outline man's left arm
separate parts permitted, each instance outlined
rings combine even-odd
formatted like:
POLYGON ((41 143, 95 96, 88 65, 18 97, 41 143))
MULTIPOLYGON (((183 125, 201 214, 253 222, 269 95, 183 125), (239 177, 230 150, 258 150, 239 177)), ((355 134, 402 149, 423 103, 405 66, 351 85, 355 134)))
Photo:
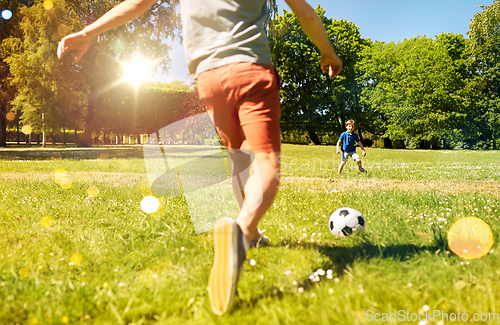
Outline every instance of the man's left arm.
POLYGON ((61 39, 58 45, 57 54, 59 59, 63 58, 66 52, 73 50, 78 50, 78 52, 75 56, 75 62, 78 62, 88 49, 92 38, 104 32, 122 25, 140 16, 158 0, 126 0, 114 7, 102 16, 96 21, 90 25, 86 26, 83 30, 69 35, 61 39))

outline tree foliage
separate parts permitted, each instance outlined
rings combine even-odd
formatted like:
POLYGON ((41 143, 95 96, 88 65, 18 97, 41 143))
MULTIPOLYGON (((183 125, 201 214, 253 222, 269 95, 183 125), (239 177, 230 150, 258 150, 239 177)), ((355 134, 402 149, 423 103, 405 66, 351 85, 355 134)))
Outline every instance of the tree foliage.
POLYGON ((65 125, 74 124, 82 125, 85 129, 85 134, 82 142, 84 146, 90 145, 92 136, 96 128, 103 104, 110 101, 110 90, 119 83, 123 70, 120 63, 137 56, 156 63, 166 71, 169 63, 168 54, 170 47, 166 40, 179 36, 180 20, 175 8, 177 0, 161 0, 156 3, 142 16, 126 25, 98 36, 92 43, 87 53, 79 63, 75 64, 70 54, 61 63, 56 59, 56 50, 58 41, 69 32, 82 29, 85 25, 91 23, 120 1, 108 0, 90 2, 84 1, 53 0, 49 9, 47 3, 39 1, 33 6, 20 11, 22 18, 21 31, 26 37, 22 39, 13 35, 4 42, 4 47, 9 54, 7 61, 13 75, 11 82, 19 91, 14 103, 16 109, 23 112, 23 121, 32 125, 37 130, 46 128, 52 132, 65 125), (75 121, 83 115, 85 121, 75 121))
POLYGON ((6 146, 6 131, 7 123, 6 114, 10 111, 12 107, 10 103, 15 97, 16 93, 16 89, 10 83, 11 76, 9 67, 5 61, 7 54, 5 50, 3 50, 1 45, 4 40, 11 37, 15 37, 22 38, 22 32, 19 26, 19 22, 21 21, 20 8, 26 6, 30 6, 33 4, 33 0, 2 0, 1 10, 10 10, 13 15, 9 20, 0 19, 0 147, 6 146))
POLYGON ((320 52, 302 30, 295 14, 284 11, 282 16, 277 17, 270 23, 269 37, 272 57, 281 78, 282 117, 281 124, 284 135, 299 130, 305 131, 313 143, 321 144, 320 136, 338 132, 342 129, 342 121, 355 116, 361 117, 362 110, 359 104, 359 95, 360 89, 357 84, 355 66, 362 48, 369 42, 361 38, 358 27, 352 23, 344 20, 336 21, 325 17, 325 11, 319 6, 316 11, 324 23, 328 35, 336 51, 343 61, 343 71, 335 80, 331 80, 321 72, 319 64, 320 52))
POLYGON ((483 11, 475 15, 470 24, 469 37, 469 62, 473 76, 475 77, 470 80, 469 86, 474 92, 474 96, 472 97, 473 107, 470 112, 471 132, 469 132, 469 138, 468 145, 471 147, 478 146, 479 148, 490 147, 490 143, 494 149, 497 145, 495 139, 498 139, 500 135, 500 27, 500 2, 495 0, 490 6, 483 6, 483 11))
POLYGON ((424 37, 413 38, 396 44, 377 42, 371 47, 365 50, 362 61, 359 66, 366 85, 363 90, 362 101, 368 105, 381 116, 383 122, 384 136, 394 141, 403 140, 409 140, 419 144, 426 143, 432 144, 438 138, 444 136, 444 132, 452 127, 464 113, 465 100, 463 75, 460 70, 463 66, 462 55, 465 45, 465 41, 461 35, 442 34, 435 40, 424 37))
MULTIPOLYGON (((357 131, 362 137, 370 134, 383 138, 388 146, 395 143, 397 147, 411 146, 425 148, 496 148, 500 127, 500 2, 495 0, 472 18, 468 39, 456 34, 441 34, 433 38, 421 36, 395 43, 385 43, 362 38, 358 27, 352 22, 334 20, 325 16, 325 11, 319 6, 315 9, 324 24, 330 40, 343 62, 343 71, 333 81, 321 72, 319 65, 320 52, 303 32, 295 15, 286 11, 279 15, 276 0, 267 0, 269 19, 267 25, 272 57, 282 81, 281 91, 282 109, 281 125, 284 141, 306 140, 315 143, 335 143, 347 119, 356 119, 357 131)), ((80 62, 75 64, 70 54, 62 61, 56 59, 56 47, 60 38, 91 23, 121 0, 88 1, 78 0, 2 0, 3 4, 15 14, 11 20, 0 20, 0 147, 5 145, 6 113, 14 109, 21 124, 29 124, 35 132, 54 134, 66 129, 85 130, 83 145, 90 145, 92 136, 100 135, 153 133, 179 120, 204 112, 204 106, 197 96, 196 87, 190 87, 180 82, 168 84, 152 83, 135 88, 123 81, 123 63, 137 56, 157 64, 154 69, 169 70, 169 40, 180 36, 180 22, 176 7, 178 0, 160 0, 142 16, 126 25, 98 36, 80 62)), ((193 137, 194 133, 209 137, 203 123, 190 118, 192 132, 181 137, 193 137)))

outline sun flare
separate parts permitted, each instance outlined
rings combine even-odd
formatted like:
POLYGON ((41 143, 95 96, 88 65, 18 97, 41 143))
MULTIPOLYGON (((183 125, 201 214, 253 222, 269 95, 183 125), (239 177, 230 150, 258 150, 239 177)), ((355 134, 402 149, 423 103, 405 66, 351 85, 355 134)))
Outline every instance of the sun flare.
POLYGON ((125 73, 124 80, 129 82, 138 87, 141 83, 152 79, 152 72, 151 74, 152 65, 149 63, 139 58, 135 58, 135 59, 127 63, 123 64, 125 73))

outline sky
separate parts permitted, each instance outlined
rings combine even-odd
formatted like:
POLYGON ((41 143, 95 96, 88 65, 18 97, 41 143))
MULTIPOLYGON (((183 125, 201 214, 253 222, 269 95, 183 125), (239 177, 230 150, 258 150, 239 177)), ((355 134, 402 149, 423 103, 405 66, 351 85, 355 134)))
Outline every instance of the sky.
MULTIPOLYGON (((310 5, 315 8, 319 4, 326 10, 326 16, 338 20, 344 19, 352 22, 360 28, 361 37, 369 38, 373 41, 397 42, 421 35, 432 38, 442 33, 450 33, 466 35, 469 28, 469 24, 475 13, 481 12, 480 4, 491 5, 493 0, 422 0, 418 1, 400 0, 307 0, 310 5)), ((174 42, 170 56, 172 60, 171 69, 168 74, 157 75, 156 79, 163 82, 167 82, 175 80, 182 80, 190 84, 191 80, 186 65, 182 45, 174 42)), ((283 9, 290 11, 290 9, 284 0, 277 0, 280 15, 283 9)))

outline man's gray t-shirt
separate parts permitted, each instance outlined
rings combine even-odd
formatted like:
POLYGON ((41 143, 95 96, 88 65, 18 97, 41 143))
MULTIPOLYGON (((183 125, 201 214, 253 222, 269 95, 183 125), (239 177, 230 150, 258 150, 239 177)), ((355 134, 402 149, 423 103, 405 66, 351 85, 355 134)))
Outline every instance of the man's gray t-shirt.
POLYGON ((201 72, 236 62, 249 62, 267 64, 272 64, 270 51, 267 36, 263 26, 267 16, 266 0, 181 0, 181 15, 182 19, 186 60, 188 69, 192 76, 196 78, 201 72))

